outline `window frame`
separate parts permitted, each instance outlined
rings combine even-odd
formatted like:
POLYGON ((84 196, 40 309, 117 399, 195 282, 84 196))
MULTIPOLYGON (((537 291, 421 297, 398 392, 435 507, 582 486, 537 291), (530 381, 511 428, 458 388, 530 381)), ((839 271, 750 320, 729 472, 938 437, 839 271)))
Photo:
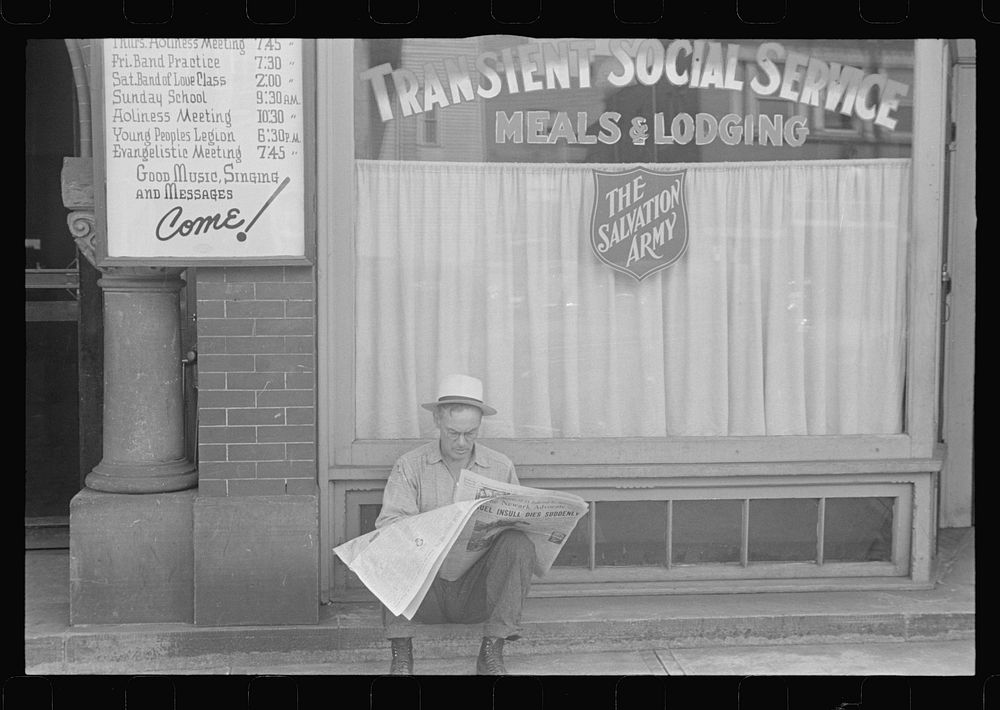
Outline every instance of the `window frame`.
MULTIPOLYGON (((939 266, 941 258, 942 175, 944 147, 946 45, 941 40, 916 40, 914 51, 914 139, 911 205, 913 225, 908 259, 907 382, 903 433, 891 435, 775 437, 711 437, 535 439, 482 439, 522 464, 723 462, 740 461, 929 457, 936 440, 936 421, 939 266)), ((318 86, 331 85, 328 100, 336 93, 340 98, 329 107, 332 123, 341 127, 331 155, 321 155, 322 162, 338 166, 335 177, 343 188, 319 193, 331 195, 332 231, 327 229, 325 266, 331 269, 334 297, 320 300, 321 319, 329 322, 327 341, 340 344, 333 350, 328 402, 354 403, 354 360, 353 145, 354 97, 353 71, 349 81, 335 81, 337 73, 330 64, 339 53, 339 67, 353 60, 353 39, 325 45, 320 57, 318 86)), ((331 466, 391 466, 395 458, 422 440, 365 440, 356 438, 354 406, 336 406, 325 433, 329 438, 331 466)))
MULTIPOLYGON (((914 121, 911 182, 911 232, 907 258, 906 380, 903 433, 884 435, 821 436, 510 439, 482 439, 483 443, 513 458, 522 481, 551 488, 582 471, 617 470, 611 486, 627 485, 637 476, 670 477, 676 467, 702 469, 707 477, 722 466, 751 470, 764 462, 789 467, 787 475, 802 475, 814 461, 849 468, 853 462, 882 462, 877 465, 906 467, 909 462, 937 475, 943 455, 938 436, 940 309, 947 103, 948 47, 944 40, 917 39, 914 48, 914 121)), ((397 456, 426 441, 422 439, 366 440, 355 437, 354 92, 363 88, 354 73, 355 40, 349 38, 317 41, 317 144, 318 194, 329 196, 318 204, 319 245, 318 274, 318 396, 325 404, 317 412, 320 485, 362 479, 383 481, 397 456)), ((932 535, 929 519, 913 526, 911 575, 924 577, 932 535)), ((328 504, 321 511, 321 524, 338 544, 347 530, 328 504)), ((331 579, 330 562, 324 559, 322 574, 324 585, 331 579)), ((935 499, 936 483, 921 499, 935 499)))
MULTIPOLYGON (((628 582, 636 588, 617 588, 617 593, 688 593, 695 584, 698 590, 729 591, 734 583, 746 586, 743 591, 807 588, 809 584, 842 588, 927 588, 934 583, 930 580, 930 512, 935 496, 935 472, 917 462, 893 466, 883 462, 857 462, 847 469, 843 464, 818 465, 810 475, 790 477, 781 474, 796 464, 782 465, 770 476, 748 469, 734 476, 735 469, 723 469, 715 477, 691 477, 691 466, 672 477, 647 480, 638 485, 614 488, 615 481, 607 478, 575 478, 558 481, 554 488, 576 494, 593 503, 666 500, 750 500, 780 498, 824 499, 866 497, 888 497, 893 499, 892 539, 889 561, 829 561, 818 557, 816 561, 755 561, 748 559, 746 517, 741 520, 743 531, 740 562, 635 566, 631 565, 553 567, 545 577, 535 580, 532 596, 568 596, 593 593, 605 584, 628 582)), ((327 493, 333 514, 328 532, 338 543, 361 534, 361 505, 381 504, 383 477, 366 470, 353 470, 351 479, 332 481, 327 493)), ((347 599, 367 593, 349 571, 331 553, 327 556, 336 599, 347 599)), ((592 554, 596 520, 592 514, 589 532, 592 554)), ((817 547, 823 544, 818 534, 817 547)), ((817 524, 826 524, 821 516, 817 524)))

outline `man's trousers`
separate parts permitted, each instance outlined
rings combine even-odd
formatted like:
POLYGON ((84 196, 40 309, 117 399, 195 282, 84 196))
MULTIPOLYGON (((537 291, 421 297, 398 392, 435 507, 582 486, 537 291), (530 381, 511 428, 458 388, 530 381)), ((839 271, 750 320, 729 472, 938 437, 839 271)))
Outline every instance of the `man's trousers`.
POLYGON ((517 636, 523 604, 531 584, 535 557, 534 545, 524 533, 516 530, 507 530, 497 535, 490 548, 463 576, 452 582, 436 577, 412 620, 392 615, 383 606, 383 620, 387 638, 408 638, 419 634, 419 627, 424 624, 457 623, 484 623, 483 636, 509 638, 517 636))

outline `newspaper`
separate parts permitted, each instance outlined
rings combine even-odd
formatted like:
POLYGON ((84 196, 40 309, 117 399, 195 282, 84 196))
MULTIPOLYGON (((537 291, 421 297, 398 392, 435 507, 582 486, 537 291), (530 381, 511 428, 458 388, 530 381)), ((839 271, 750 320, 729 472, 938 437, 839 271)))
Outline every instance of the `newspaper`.
POLYGON ((535 575, 542 576, 548 571, 577 522, 588 511, 588 504, 580 497, 569 493, 503 483, 463 469, 456 485, 454 502, 450 505, 403 519, 344 543, 333 550, 340 558, 393 614, 411 619, 437 576, 450 581, 457 579, 487 552, 496 535, 507 529, 522 530, 535 545, 536 556, 535 575))

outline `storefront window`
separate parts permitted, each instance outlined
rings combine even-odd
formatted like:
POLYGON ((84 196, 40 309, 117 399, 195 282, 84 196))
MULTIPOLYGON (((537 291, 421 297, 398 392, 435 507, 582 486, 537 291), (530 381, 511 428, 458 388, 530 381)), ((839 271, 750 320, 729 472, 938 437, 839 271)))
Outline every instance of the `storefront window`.
POLYGON ((738 563, 740 559, 741 539, 742 501, 737 500, 701 501, 674 501, 673 508, 672 563, 677 564, 738 563))
POLYGON ((431 437, 433 424, 414 403, 433 400, 435 383, 447 372, 466 372, 481 377, 498 415, 486 421, 483 436, 501 438, 683 437, 890 434, 903 432, 905 329, 913 84, 913 41, 531 40, 507 35, 469 38, 366 40, 355 43, 355 436, 361 440, 431 437))
POLYGON ((831 498, 826 500, 824 548, 824 558, 828 561, 887 561, 891 559, 893 511, 893 500, 889 498, 831 498))
POLYGON ((889 497, 773 498, 755 497, 714 500, 592 501, 590 511, 577 526, 555 562, 556 567, 681 567, 715 565, 744 566, 771 563, 807 562, 825 564, 892 561, 892 529, 894 521, 894 499, 889 497), (590 524, 591 515, 597 515, 593 530, 590 524))
POLYGON ((591 518, 594 512, 588 511, 578 522, 563 546, 554 563, 555 567, 590 567, 591 518))
POLYGON ((778 561, 815 561, 817 557, 817 541, 818 499, 766 499, 749 501, 749 562, 778 561))
POLYGON ((630 502, 601 501, 597 505, 597 515, 595 537, 596 566, 629 566, 664 565, 666 557, 667 505, 666 501, 630 502))

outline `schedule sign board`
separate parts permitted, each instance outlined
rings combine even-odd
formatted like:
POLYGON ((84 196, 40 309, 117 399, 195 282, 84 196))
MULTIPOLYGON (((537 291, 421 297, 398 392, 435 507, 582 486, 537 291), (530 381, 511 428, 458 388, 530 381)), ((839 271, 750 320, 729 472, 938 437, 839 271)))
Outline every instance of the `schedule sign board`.
POLYGON ((262 259, 303 258, 306 254, 307 230, 305 205, 308 156, 303 40, 282 38, 146 38, 108 38, 101 43, 101 118, 105 177, 104 210, 106 228, 102 255, 110 261, 120 258, 161 263, 225 260, 233 264, 262 259))

